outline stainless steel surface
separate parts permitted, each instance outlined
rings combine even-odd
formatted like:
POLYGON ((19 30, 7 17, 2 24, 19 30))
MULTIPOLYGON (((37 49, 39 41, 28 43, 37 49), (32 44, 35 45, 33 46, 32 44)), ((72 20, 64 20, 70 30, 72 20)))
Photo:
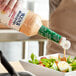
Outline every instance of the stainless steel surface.
POLYGON ((32 40, 43 41, 47 38, 44 38, 40 36, 36 35, 37 36, 28 37, 22 33, 19 32, 15 30, 8 29, 4 30, 6 29, 2 29, 1 31, 0 29, 0 42, 4 42, 7 41, 5 42, 9 41, 7 42, 12 41, 25 41, 29 40, 27 41, 32 40))
POLYGON ((21 41, 26 40, 30 37, 25 36, 24 34, 14 30, 0 30, 0 42, 3 41, 1 42, 6 41, 21 41))

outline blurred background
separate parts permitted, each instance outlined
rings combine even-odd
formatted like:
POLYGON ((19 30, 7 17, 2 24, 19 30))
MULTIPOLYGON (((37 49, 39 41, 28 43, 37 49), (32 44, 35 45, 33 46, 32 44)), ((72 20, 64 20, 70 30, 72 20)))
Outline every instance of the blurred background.
MULTIPOLYGON (((0 42, 0 50, 4 51, 3 52, 3 53, 7 59, 7 60, 12 61, 16 61, 22 59, 28 59, 30 57, 31 53, 33 53, 37 56, 44 55, 46 54, 46 49, 47 39, 42 39, 44 38, 39 39, 35 38, 37 39, 35 40, 32 38, 31 40, 23 41, 19 40, 21 41, 12 41, 14 40, 10 41, 8 41, 4 42, 6 41, 0 42)), ((49 19, 49 0, 22 0, 22 6, 26 11, 27 9, 33 11, 39 15, 41 16, 42 20, 48 21, 49 19)), ((3 30, 3 32, 7 32, 10 30, 3 30)), ((2 29, 1 28, 0 33, 2 33, 2 29)), ((8 36, 7 37, 8 39, 8 36)))

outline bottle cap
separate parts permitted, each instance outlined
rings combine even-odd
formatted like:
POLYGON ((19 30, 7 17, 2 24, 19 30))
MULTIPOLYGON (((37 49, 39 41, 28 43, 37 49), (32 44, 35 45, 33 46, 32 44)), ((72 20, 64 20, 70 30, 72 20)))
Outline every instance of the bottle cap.
POLYGON ((60 44, 64 49, 68 50, 71 46, 71 45, 70 41, 66 40, 65 36, 64 38, 63 36, 61 41, 60 44))

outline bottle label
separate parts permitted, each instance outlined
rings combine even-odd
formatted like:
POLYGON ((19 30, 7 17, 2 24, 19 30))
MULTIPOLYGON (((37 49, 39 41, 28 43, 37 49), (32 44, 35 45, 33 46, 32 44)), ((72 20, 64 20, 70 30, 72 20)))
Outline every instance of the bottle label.
POLYGON ((41 28, 40 28, 38 33, 43 36, 47 38, 56 42, 59 43, 59 41, 60 41, 62 36, 53 31, 42 25, 41 28))
POLYGON ((26 11, 23 9, 18 9, 17 11, 10 14, 6 14, 0 13, 0 22, 3 23, 3 24, 8 26, 17 30, 19 30, 19 29, 21 25, 25 19, 25 18, 29 11, 28 10, 26 11))

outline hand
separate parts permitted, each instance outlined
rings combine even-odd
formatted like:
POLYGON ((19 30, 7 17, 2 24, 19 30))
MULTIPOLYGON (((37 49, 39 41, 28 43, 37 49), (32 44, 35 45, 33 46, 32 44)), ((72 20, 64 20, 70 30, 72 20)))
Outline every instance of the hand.
POLYGON ((20 0, 0 0, 0 11, 5 13, 9 13, 15 11, 16 11, 17 8, 20 2, 20 0))

